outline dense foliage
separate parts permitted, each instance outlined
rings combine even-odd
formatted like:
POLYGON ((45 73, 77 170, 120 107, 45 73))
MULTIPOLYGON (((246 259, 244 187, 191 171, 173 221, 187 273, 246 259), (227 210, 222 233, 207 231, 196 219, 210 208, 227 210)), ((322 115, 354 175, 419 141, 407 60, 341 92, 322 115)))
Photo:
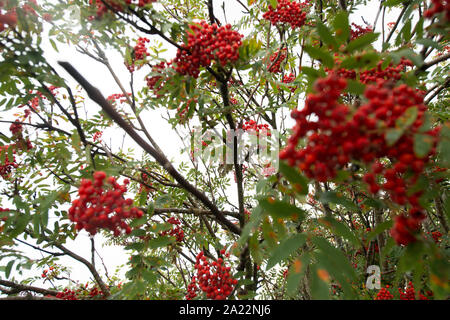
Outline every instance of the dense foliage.
POLYGON ((359 0, 205 0, 76 0, 70 1, 0 0, 0 99, 2 131, 0 135, 0 296, 8 298, 77 299, 447 299, 450 292, 448 258, 450 209, 449 166, 450 162, 449 67, 450 2, 446 1, 400 0, 371 1, 359 0), (76 60, 62 55, 59 63, 48 59, 46 53, 56 54, 67 45, 103 68, 103 77, 115 80, 115 92, 101 92, 89 73, 81 72, 76 60), (109 276, 97 262, 95 244, 102 241, 123 247, 129 256, 125 277, 109 276), (163 120, 173 128, 167 135, 179 136, 184 145, 177 160, 167 157, 168 144, 153 137, 163 120), (85 285, 69 278, 60 257, 74 258, 73 268, 87 268, 93 281, 85 285), (90 235, 92 255, 84 257, 66 246, 82 232, 90 235), (33 258, 18 245, 40 253, 41 259, 33 258), (231 131, 249 135, 251 140, 245 142, 231 131), (259 157, 269 149, 277 155, 271 158, 259 157), (23 276, 26 270, 36 271, 36 276, 23 276), (120 63, 113 62, 112 55, 121 55, 120 63))

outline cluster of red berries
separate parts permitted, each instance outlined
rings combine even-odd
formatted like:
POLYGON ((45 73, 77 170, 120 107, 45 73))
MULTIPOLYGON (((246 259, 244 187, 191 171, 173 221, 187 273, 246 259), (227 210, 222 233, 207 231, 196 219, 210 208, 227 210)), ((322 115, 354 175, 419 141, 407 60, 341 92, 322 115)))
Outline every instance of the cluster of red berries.
POLYGON ((51 266, 51 267, 48 268, 50 269, 45 269, 41 275, 42 278, 46 278, 51 277, 56 274, 55 269, 55 268, 51 266))
POLYGON ((4 31, 7 27, 7 26, 10 28, 14 28, 17 24, 17 20, 18 18, 15 9, 9 10, 6 11, 6 13, 2 13, 2 8, 4 7, 5 3, 2 1, 0 1, 0 32, 4 31))
MULTIPOLYGON (((289 73, 289 75, 284 75, 282 81, 282 83, 288 84, 293 82, 296 78, 294 74, 293 73, 289 73)), ((295 92, 296 88, 295 86, 289 86, 289 88, 291 92, 295 92)))
MULTIPOLYGON (((400 296, 400 300, 416 300, 416 293, 413 285, 411 281, 408 284, 407 288, 404 290, 398 287, 398 291, 400 296)), ((381 288, 376 297, 375 296, 375 300, 390 300, 394 299, 394 297, 392 293, 388 290, 389 286, 387 284, 385 288, 381 288)), ((419 300, 429 300, 428 298, 421 293, 419 293, 419 300)), ((434 292, 431 291, 427 292, 428 297, 429 296, 433 296, 433 293, 434 292)))
MULTIPOLYGON (((149 42, 150 40, 146 38, 140 37, 139 37, 135 46, 134 46, 130 65, 126 60, 125 64, 130 73, 134 72, 136 70, 136 66, 135 64, 136 62, 145 60, 146 58, 149 54, 146 48, 145 44, 149 42)), ((142 65, 143 64, 138 64, 137 69, 139 69, 142 65)))
POLYGON ((292 28, 300 28, 305 24, 306 20, 306 9, 309 5, 308 1, 303 3, 289 0, 277 0, 277 8, 273 8, 270 4, 268 11, 263 14, 263 18, 270 21, 274 25, 281 23, 285 23, 290 24, 292 28))
POLYGON ((17 120, 13 123, 12 123, 9 129, 11 133, 15 136, 19 135, 22 131, 23 127, 21 123, 17 120))
MULTIPOLYGON (((39 91, 35 91, 34 93, 36 96, 31 99, 28 103, 18 106, 18 108, 21 108, 26 106, 29 107, 37 112, 40 102, 44 100, 48 100, 46 96, 39 91)), ((51 94, 55 96, 56 96, 58 87, 54 86, 49 86, 48 88, 51 94)), ((29 94, 33 94, 33 90, 29 90, 29 94)), ((27 110, 24 112, 28 115, 30 111, 27 112, 27 110)))
POLYGON ((4 178, 2 179, 7 179, 12 171, 14 169, 18 167, 14 154, 16 153, 16 151, 13 144, 8 145, 0 146, 0 155, 5 154, 5 158, 4 163, 0 165, 0 175, 4 178), (12 157, 8 155, 10 147, 11 149, 12 147, 12 157))
POLYGON ((243 127, 241 128, 245 131, 251 131, 255 133, 259 138, 260 133, 261 133, 266 136, 270 137, 271 135, 270 129, 268 124, 257 124, 256 121, 252 120, 248 120, 250 121, 245 121, 243 127))
POLYGON ((103 228, 108 229, 114 232, 114 236, 119 236, 122 228, 126 234, 130 234, 132 229, 124 220, 142 217, 143 212, 136 207, 132 207, 133 203, 132 198, 124 199, 123 195, 127 190, 126 185, 130 183, 126 178, 123 185, 118 184, 114 177, 107 177, 106 172, 98 171, 93 174, 93 180, 83 179, 78 191, 79 198, 74 200, 71 207, 68 212, 69 219, 76 223, 76 230, 84 229, 94 236, 99 228, 103 228), (106 179, 107 185, 104 184, 106 179))
POLYGON ((182 242, 184 238, 184 232, 182 228, 180 226, 181 223, 179 219, 172 217, 171 217, 166 221, 169 223, 175 226, 170 230, 165 231, 161 232, 161 236, 163 236, 167 235, 175 237, 177 242, 182 242))
POLYGON ((59 292, 56 294, 56 298, 63 300, 79 300, 77 294, 77 292, 69 289, 67 288, 66 287, 63 291, 59 292))
MULTIPOLYGON (((107 100, 111 103, 119 102, 120 103, 124 103, 128 101, 124 94, 122 93, 118 94, 113 94, 107 97, 107 100)), ((131 96, 131 93, 127 93, 128 96, 131 96)))
POLYGON ((93 140, 94 142, 99 141, 102 139, 102 133, 103 135, 102 131, 96 131, 93 136, 93 140))
MULTIPOLYGON (((157 98, 158 98, 162 97, 161 92, 165 84, 165 81, 164 81, 162 76, 158 75, 154 75, 146 78, 147 83, 147 87, 154 92, 157 98)), ((161 61, 161 62, 157 64, 152 66, 152 73, 163 73, 164 70, 171 65, 171 62, 169 62, 161 61)))
POLYGON ((281 50, 278 50, 270 56, 270 63, 268 67, 268 71, 272 73, 279 73, 281 72, 281 68, 280 67, 282 62, 286 59, 287 53, 286 47, 281 50))
POLYGON ((417 240, 416 236, 419 231, 421 227, 421 223, 425 216, 421 210, 415 208, 411 208, 408 214, 409 215, 401 214, 395 217, 395 222, 393 227, 390 231, 391 235, 398 245, 407 245, 416 241, 417 240))
POLYGON ((85 286, 77 289, 77 291, 66 288, 62 291, 57 293, 56 298, 63 300, 78 300, 88 298, 92 299, 95 298, 104 298, 104 295, 102 291, 95 286, 89 289, 88 288, 88 284, 85 285, 85 286), (86 293, 87 290, 87 295, 86 293))
POLYGON ((372 32, 373 32, 373 30, 371 26, 363 27, 358 25, 354 23, 351 24, 352 27, 350 31, 350 36, 351 40, 353 40, 367 33, 372 32))
POLYGON ((385 288, 381 288, 376 297, 375 296, 375 300, 392 300, 394 297, 390 291, 388 290, 389 286, 387 284, 385 288))
POLYGON ((425 133, 433 143, 431 150, 424 158, 417 157, 414 152, 414 135, 423 124, 426 108, 423 102, 423 96, 413 89, 403 84, 394 88, 386 82, 379 81, 376 85, 369 85, 364 93, 369 102, 360 107, 351 115, 349 106, 338 103, 341 92, 346 86, 346 80, 332 73, 326 78, 318 80, 315 85, 316 94, 308 94, 303 111, 293 110, 291 116, 297 121, 293 129, 293 134, 288 141, 288 145, 280 154, 280 159, 288 160, 289 165, 299 167, 308 177, 324 182, 334 178, 338 170, 342 169, 352 160, 360 161, 368 165, 371 171, 365 175, 363 179, 368 185, 371 192, 376 193, 382 189, 388 192, 394 202, 404 206, 408 201, 413 207, 419 207, 418 200, 419 194, 406 195, 405 173, 410 169, 413 174, 409 179, 413 182, 421 175, 431 155, 435 154, 435 147, 440 128, 438 127, 425 133), (397 142, 389 146, 385 137, 387 129, 395 128, 397 121, 409 107, 416 107, 418 112, 416 119, 397 142), (394 167, 388 169, 378 160, 382 158, 389 158, 394 167), (300 150, 295 150, 300 138, 307 138, 306 147, 300 150), (387 181, 382 185, 377 184, 377 178, 382 174, 387 181), (309 119, 313 115, 319 119, 309 119))
POLYGON ((412 67, 413 65, 411 61, 402 57, 400 61, 395 67, 391 62, 384 70, 382 67, 382 61, 380 61, 376 67, 372 69, 364 71, 360 73, 360 82, 367 84, 372 82, 376 82, 378 79, 389 80, 395 80, 395 81, 399 80, 406 69, 406 67, 412 67))
MULTIPOLYGON (((197 274, 193 277, 191 282, 188 287, 188 292, 186 296, 187 301, 196 297, 199 290, 205 293, 207 298, 217 300, 225 300, 232 292, 234 287, 238 282, 230 274, 231 267, 227 267, 223 259, 219 258, 210 264, 202 251, 197 255, 196 260, 195 269, 197 270, 197 274)), ((229 253, 225 254, 225 250, 221 250, 221 254, 229 258, 229 253)))
POLYGON ((235 62, 239 57, 239 47, 243 44, 241 40, 243 36, 236 31, 232 30, 232 26, 229 24, 220 27, 215 24, 210 25, 203 20, 198 23, 190 25, 190 29, 187 35, 187 44, 182 44, 182 49, 178 49, 177 54, 173 62, 175 70, 179 73, 183 75, 187 74, 193 77, 197 78, 200 71, 200 67, 208 67, 214 62, 222 66, 235 62))
MULTIPOLYGON (((395 67, 391 62, 387 67, 383 69, 382 67, 383 61, 380 61, 376 67, 368 70, 363 71, 359 73, 359 81, 364 84, 367 84, 376 82, 380 79, 385 80, 397 81, 401 78, 407 67, 414 66, 410 60, 403 58, 402 57, 400 61, 395 67)), ((357 78, 357 72, 353 70, 342 68, 337 67, 336 69, 331 69, 325 68, 325 70, 328 74, 335 73, 339 76, 348 79, 353 79, 353 80, 357 78)), ((336 53, 335 62, 339 67, 340 59, 336 53)))
MULTIPOLYGON (((416 293, 413 285, 411 281, 408 284, 407 288, 404 290, 403 291, 400 287, 398 290, 400 295, 400 300, 416 300, 416 293)), ((419 293, 419 300, 428 300, 427 296, 426 298, 422 293, 419 293)))
POLYGON ((431 232, 431 235, 435 243, 439 243, 441 241, 442 233, 439 231, 435 231, 431 232))
POLYGON ((445 12, 445 17, 447 21, 450 21, 450 1, 448 0, 430 0, 432 1, 432 5, 429 9, 424 12, 424 17, 429 18, 433 17, 434 15, 439 14, 443 12, 445 12))
POLYGON ((191 98, 187 100, 186 103, 177 108, 177 115, 180 119, 181 120, 186 120, 186 118, 191 107, 195 106, 195 104, 199 101, 195 98, 191 98), (191 106, 192 105, 194 106, 191 106))
MULTIPOLYGON (((16 119, 14 123, 12 123, 9 129, 12 134, 12 138, 16 141, 14 145, 15 150, 16 149, 25 150, 30 150, 34 147, 33 146, 31 142, 28 138, 24 140, 23 134, 22 136, 23 126, 19 120, 20 119, 16 119)), ((28 114, 26 111, 24 116, 23 119, 26 119, 29 115, 30 110, 28 109, 27 108, 28 114)))

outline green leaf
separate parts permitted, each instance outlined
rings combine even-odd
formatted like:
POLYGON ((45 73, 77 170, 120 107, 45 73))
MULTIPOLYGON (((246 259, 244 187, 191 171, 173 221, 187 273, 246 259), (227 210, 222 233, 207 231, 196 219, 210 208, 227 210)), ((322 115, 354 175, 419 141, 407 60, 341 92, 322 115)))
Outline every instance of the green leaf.
POLYGON ((367 234, 366 239, 367 243, 371 241, 377 237, 378 235, 387 230, 391 228, 393 224, 393 222, 392 220, 388 220, 379 224, 371 231, 367 234))
POLYGON ((326 239, 319 237, 313 237, 312 242, 324 253, 328 260, 334 263, 338 268, 336 271, 346 275, 348 279, 352 281, 356 279, 356 274, 354 269, 349 262, 347 258, 342 251, 336 248, 329 243, 326 239))
POLYGON ((403 0, 386 0, 383 4, 383 6, 388 7, 396 6, 397 5, 398 5, 405 1, 403 0))
POLYGON ((419 158, 423 158, 428 155, 432 148, 434 143, 433 139, 430 135, 424 134, 415 134, 414 137, 414 149, 415 155, 419 158))
POLYGON ((148 242, 148 247, 151 249, 156 249, 162 247, 164 247, 172 243, 173 243, 173 238, 164 236, 165 237, 159 237, 148 242))
POLYGON ((268 1, 270 5, 271 5, 273 9, 276 9, 278 4, 278 1, 276 0, 270 0, 268 1))
POLYGON ((9 278, 12 268, 12 265, 13 267, 15 261, 13 260, 11 260, 11 262, 10 260, 6 266, 5 271, 5 277, 8 278, 9 278))
POLYGON ((303 246, 306 241, 306 235, 302 234, 297 234, 288 238, 281 242, 279 246, 274 250, 273 250, 271 255, 267 263, 266 270, 270 269, 283 260, 287 259, 288 257, 296 251, 302 246, 303 246))
POLYGON ((304 51, 308 53, 308 54, 311 58, 316 59, 322 62, 324 66, 330 69, 334 68, 334 61, 333 57, 329 52, 324 50, 320 48, 309 46, 304 46, 304 51))
POLYGON ((392 146, 400 139, 404 132, 404 130, 400 128, 391 128, 386 131, 385 138, 388 146, 392 146))
POLYGON ((338 204, 343 206, 347 209, 351 211, 357 211, 358 207, 349 199, 344 196, 337 193, 333 191, 323 192, 319 197, 319 201, 323 203, 331 203, 338 204))
POLYGON ((351 53, 358 50, 363 49, 365 48, 378 39, 379 33, 375 33, 372 32, 365 34, 350 42, 346 48, 346 52, 351 53))
POLYGON ((49 38, 49 41, 53 48, 56 52, 60 52, 59 51, 57 47, 56 44, 53 40, 49 38))
POLYGON ((286 290, 288 295, 295 295, 298 291, 298 287, 300 282, 304 276, 305 273, 310 262, 310 256, 307 252, 298 259, 294 260, 290 268, 289 267, 288 275, 286 281, 286 290))
POLYGON ((347 86, 345 90, 347 92, 352 93, 350 94, 360 95, 364 93, 366 86, 362 83, 358 81, 349 79, 347 81, 347 86))
POLYGON ((415 106, 411 107, 409 107, 396 121, 396 125, 397 127, 405 129, 410 126, 416 121, 418 114, 418 108, 415 106))
POLYGON ((260 199, 259 202, 261 207, 265 210, 272 216, 275 218, 292 218, 298 221, 303 220, 306 216, 306 212, 302 209, 283 201, 276 200, 260 199))
POLYGON ((317 21, 316 25, 318 33, 319 33, 320 39, 322 41, 329 47, 330 47, 334 50, 338 49, 338 45, 334 37, 331 32, 326 25, 319 21, 317 21))
POLYGON ((158 280, 159 276, 156 272, 145 269, 143 269, 142 272, 142 276, 145 281, 149 284, 153 284, 158 280))
POLYGON ((343 223, 338 221, 332 217, 325 217, 318 220, 318 222, 322 224, 331 230, 334 234, 342 237, 346 239, 351 242, 351 243, 357 247, 361 246, 361 244, 358 238, 353 232, 347 225, 343 223))
POLYGON ((338 40, 340 44, 346 43, 350 37, 350 27, 348 17, 348 13, 344 11, 341 11, 336 14, 334 19, 333 21, 334 31, 335 29, 336 40, 338 40))
POLYGON ((300 174, 298 170, 288 165, 283 161, 280 161, 279 165, 279 169, 280 171, 287 180, 291 183, 294 188, 299 194, 306 195, 308 192, 308 182, 307 178, 300 174))
POLYGON ((330 299, 330 295, 329 284, 327 281, 324 281, 323 277, 319 277, 319 274, 323 274, 324 268, 316 264, 312 264, 310 270, 310 275, 311 273, 310 279, 311 277, 310 282, 311 298, 314 300, 328 300, 330 299))

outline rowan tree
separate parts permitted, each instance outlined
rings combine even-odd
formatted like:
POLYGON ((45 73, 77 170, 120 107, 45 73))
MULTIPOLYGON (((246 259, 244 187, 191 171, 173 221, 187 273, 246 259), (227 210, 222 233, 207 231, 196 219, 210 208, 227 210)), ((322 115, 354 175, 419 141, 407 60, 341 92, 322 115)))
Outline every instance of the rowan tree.
POLYGON ((448 251, 450 132, 448 106, 450 5, 449 1, 397 0, 375 1, 355 0, 204 0, 76 0, 70 1, 0 0, 0 105, 1 109, 0 162, 1 187, 0 210, 0 294, 7 299, 339 299, 448 299, 448 251), (129 257, 124 278, 107 274, 96 256, 100 241, 122 247, 129 257), (101 78, 113 80, 115 86, 107 93, 78 59, 58 53, 66 46, 76 50, 88 63, 101 67, 101 78), (75 260, 71 268, 87 268, 93 281, 83 285, 68 276, 68 267, 60 261, 64 256, 75 260), (164 120, 172 129, 166 134, 180 139, 179 157, 169 157, 170 141, 154 139, 164 120), (90 257, 69 249, 66 244, 82 234, 91 237, 90 257), (371 289, 366 284, 368 266, 380 267, 381 287, 371 289), (41 254, 37 260, 17 246, 21 245, 41 254), (24 270, 36 270, 35 276, 23 276, 24 270))

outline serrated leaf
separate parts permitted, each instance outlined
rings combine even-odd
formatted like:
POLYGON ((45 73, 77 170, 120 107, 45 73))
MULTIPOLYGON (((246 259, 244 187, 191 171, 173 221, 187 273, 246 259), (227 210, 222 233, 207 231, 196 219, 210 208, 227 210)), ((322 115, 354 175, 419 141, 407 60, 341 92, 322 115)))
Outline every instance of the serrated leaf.
POLYGON ((310 46, 306 46, 305 45, 304 50, 311 58, 316 59, 322 62, 323 65, 331 70, 334 66, 334 59, 332 55, 327 51, 323 49, 315 47, 310 46))
POLYGON ((316 23, 316 27, 320 37, 320 40, 329 47, 332 47, 333 50, 335 50, 339 47, 334 37, 331 32, 326 25, 319 21, 316 23))
POLYGON ((306 212, 302 209, 283 201, 276 200, 270 199, 271 200, 265 199, 260 199, 259 202, 261 207, 269 213, 269 214, 275 218, 291 218, 299 221, 303 220, 306 216, 306 212))
POLYGON ((296 251, 302 246, 303 246, 306 241, 306 236, 303 234, 296 234, 286 239, 280 243, 278 247, 274 250, 273 250, 267 263, 266 270, 270 269, 280 262, 288 258, 292 254, 296 251))
POLYGON ((419 158, 423 158, 427 156, 431 150, 433 146, 434 142, 433 138, 429 135, 425 134, 415 134, 414 137, 414 151, 415 155, 419 158))
POLYGON ((323 203, 331 203, 338 204, 343 206, 347 209, 354 212, 358 210, 358 207, 349 199, 344 196, 337 193, 333 191, 328 191, 330 192, 325 192, 320 195, 319 197, 319 201, 323 203))
POLYGON ((365 48, 378 39, 379 33, 375 33, 371 32, 361 36, 350 42, 346 48, 346 52, 351 53, 358 50, 363 49, 365 48))
POLYGON ((404 132, 404 130, 400 128, 392 128, 387 130, 385 136, 386 142, 388 146, 392 146, 400 139, 404 132))
POLYGON ((346 239, 351 242, 351 243, 357 247, 359 247, 361 244, 358 238, 353 232, 346 224, 342 223, 331 217, 325 217, 320 219, 319 218, 318 222, 330 229, 334 234, 342 237, 346 239))
POLYGON ((9 278, 12 268, 12 265, 13 267, 15 261, 14 260, 10 260, 6 266, 5 269, 5 277, 8 278, 9 278))
POLYGON ((350 36, 350 28, 348 16, 348 13, 344 11, 339 11, 335 16, 333 22, 336 38, 341 44, 346 43, 350 36))
POLYGON ((284 162, 280 161, 279 165, 279 169, 280 171, 283 175, 292 185, 296 191, 300 194, 306 195, 308 192, 308 179, 298 172, 298 170, 288 165, 284 162))

